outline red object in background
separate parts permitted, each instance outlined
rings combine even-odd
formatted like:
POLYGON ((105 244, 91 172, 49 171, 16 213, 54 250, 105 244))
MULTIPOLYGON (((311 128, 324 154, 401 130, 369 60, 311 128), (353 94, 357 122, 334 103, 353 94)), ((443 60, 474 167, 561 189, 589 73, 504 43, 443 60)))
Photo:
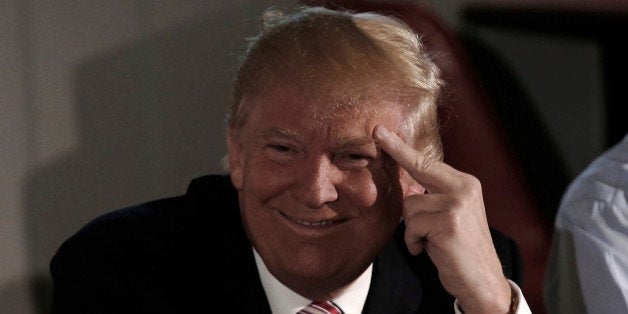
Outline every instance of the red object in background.
POLYGON ((516 240, 520 247, 524 261, 524 281, 522 287, 525 297, 533 313, 540 314, 546 313, 542 296, 545 267, 551 241, 553 223, 548 221, 539 207, 519 160, 492 105, 489 97, 477 73, 471 64, 458 37, 431 11, 417 3, 398 1, 350 0, 316 1, 302 1, 309 5, 321 5, 331 8, 343 8, 355 11, 377 11, 393 15, 405 21, 418 33, 422 35, 423 42, 429 50, 437 54, 436 62, 440 67, 447 84, 442 101, 444 105, 438 114, 444 123, 442 134, 445 157, 445 162, 460 170, 478 177, 482 183, 485 204, 489 224, 516 240))

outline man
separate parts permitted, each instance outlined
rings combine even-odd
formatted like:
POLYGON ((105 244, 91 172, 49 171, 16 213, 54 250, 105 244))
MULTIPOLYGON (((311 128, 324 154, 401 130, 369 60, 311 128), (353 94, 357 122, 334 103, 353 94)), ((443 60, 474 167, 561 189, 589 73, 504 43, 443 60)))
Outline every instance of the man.
POLYGON ((626 219, 628 212, 627 198, 628 192, 628 133, 623 139, 598 157, 574 180, 565 192, 555 220, 555 232, 545 279, 545 302, 549 313, 628 313, 628 223, 626 219))
POLYGON ((228 121, 228 175, 206 176, 193 180, 184 196, 159 200, 109 214, 94 221, 63 245, 50 265, 55 283, 53 313, 193 313, 224 307, 234 313, 296 313, 316 300, 331 313, 373 313, 444 313, 458 311, 469 313, 525 313, 530 311, 516 283, 521 279, 521 258, 514 242, 489 228, 484 211, 480 184, 475 178, 441 163, 442 155, 435 107, 441 85, 439 72, 414 33, 402 22, 378 14, 354 14, 317 8, 305 8, 291 15, 271 10, 264 14, 262 32, 251 42, 235 82, 228 121))

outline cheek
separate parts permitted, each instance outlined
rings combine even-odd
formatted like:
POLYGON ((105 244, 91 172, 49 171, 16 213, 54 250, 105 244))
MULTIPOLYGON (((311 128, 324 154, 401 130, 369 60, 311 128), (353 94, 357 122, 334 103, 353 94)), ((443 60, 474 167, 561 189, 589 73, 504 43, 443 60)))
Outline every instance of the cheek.
MULTIPOLYGON (((247 160, 244 167, 244 184, 248 193, 249 198, 253 197, 255 202, 259 202, 263 203, 276 196, 286 190, 290 183, 291 178, 295 176, 290 170, 284 167, 279 167, 271 161, 270 161, 261 153, 252 153, 247 160)), ((251 198, 247 201, 253 201, 251 198)))
POLYGON ((347 182, 344 186, 347 195, 355 206, 359 208, 365 208, 370 207, 376 204, 378 196, 382 193, 381 188, 377 183, 375 179, 369 171, 361 171, 358 173, 347 176, 347 182))

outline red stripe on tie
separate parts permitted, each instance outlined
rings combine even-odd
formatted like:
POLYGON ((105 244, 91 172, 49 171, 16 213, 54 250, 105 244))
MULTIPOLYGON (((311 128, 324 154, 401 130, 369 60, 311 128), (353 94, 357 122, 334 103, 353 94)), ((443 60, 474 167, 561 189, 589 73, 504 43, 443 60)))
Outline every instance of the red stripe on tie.
POLYGON ((313 302, 309 305, 296 314, 319 314, 317 313, 324 314, 343 314, 342 310, 338 307, 331 301, 326 301, 322 302, 313 302))

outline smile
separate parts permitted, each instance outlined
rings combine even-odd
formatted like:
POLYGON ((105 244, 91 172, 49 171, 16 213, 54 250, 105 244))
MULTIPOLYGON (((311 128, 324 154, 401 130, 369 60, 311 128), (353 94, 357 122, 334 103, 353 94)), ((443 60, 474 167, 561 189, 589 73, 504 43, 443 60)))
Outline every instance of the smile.
POLYGON ((308 221, 289 216, 283 213, 282 214, 283 216, 292 221, 299 224, 307 226, 325 226, 335 224, 337 224, 342 222, 345 221, 341 219, 337 220, 328 220, 312 221, 308 221))

